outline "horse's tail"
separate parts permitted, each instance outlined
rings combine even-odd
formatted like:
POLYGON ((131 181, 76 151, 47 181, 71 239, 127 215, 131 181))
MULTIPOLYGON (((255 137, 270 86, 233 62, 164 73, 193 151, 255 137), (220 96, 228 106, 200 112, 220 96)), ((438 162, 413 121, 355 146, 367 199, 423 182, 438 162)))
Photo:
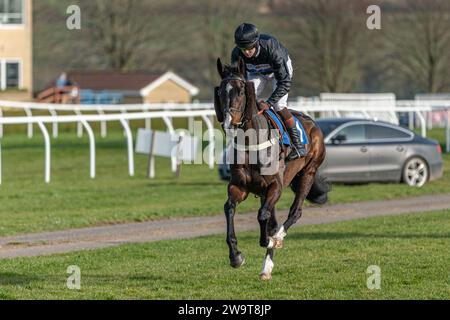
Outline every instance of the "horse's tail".
POLYGON ((331 190, 331 183, 323 176, 318 175, 320 174, 316 174, 315 179, 308 195, 307 194, 307 199, 312 202, 316 204, 325 204, 328 200, 328 194, 331 190))
MULTIPOLYGON (((316 204, 325 204, 328 200, 328 194, 331 190, 331 183, 324 177, 316 173, 315 179, 312 185, 309 193, 306 198, 308 200, 316 204)), ((297 192, 298 185, 298 181, 299 177, 295 176, 291 184, 291 187, 294 192, 297 192)))

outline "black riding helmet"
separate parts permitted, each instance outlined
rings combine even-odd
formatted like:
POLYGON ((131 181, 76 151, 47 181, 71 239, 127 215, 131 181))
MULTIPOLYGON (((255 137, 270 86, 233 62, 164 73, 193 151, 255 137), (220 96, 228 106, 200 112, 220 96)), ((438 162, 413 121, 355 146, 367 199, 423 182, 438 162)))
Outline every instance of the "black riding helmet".
POLYGON ((257 27, 252 24, 247 23, 243 23, 237 27, 234 37, 235 37, 235 44, 240 48, 250 49, 256 46, 256 45, 259 40, 260 36, 257 27))

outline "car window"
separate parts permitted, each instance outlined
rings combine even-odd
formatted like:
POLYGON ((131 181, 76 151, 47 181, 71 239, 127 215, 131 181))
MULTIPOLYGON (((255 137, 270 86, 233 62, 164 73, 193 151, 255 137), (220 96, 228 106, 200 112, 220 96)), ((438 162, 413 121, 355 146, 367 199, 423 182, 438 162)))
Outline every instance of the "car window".
POLYGON ((329 122, 317 122, 324 136, 325 137, 338 127, 342 124, 341 123, 329 122))
POLYGON ((345 137, 344 141, 341 142, 346 143, 360 142, 366 140, 365 131, 365 126, 363 125, 357 124, 359 125, 350 125, 337 132, 333 137, 334 138, 341 136, 345 137))
POLYGON ((371 140, 388 139, 401 139, 410 138, 409 134, 403 131, 393 128, 385 126, 377 125, 367 125, 368 138, 371 140))

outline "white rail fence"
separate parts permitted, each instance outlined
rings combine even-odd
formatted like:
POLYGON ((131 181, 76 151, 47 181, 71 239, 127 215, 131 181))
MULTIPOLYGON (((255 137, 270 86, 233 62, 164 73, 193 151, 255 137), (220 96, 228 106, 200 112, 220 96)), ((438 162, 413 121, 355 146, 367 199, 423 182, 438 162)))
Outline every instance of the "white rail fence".
MULTIPOLYGON (((162 111, 134 113, 109 114, 97 115, 62 115, 57 117, 49 116, 19 117, 8 117, 0 118, 0 125, 29 124, 37 124, 43 135, 45 143, 45 161, 44 176, 46 184, 50 182, 51 144, 50 136, 45 124, 50 123, 72 123, 74 122, 81 123, 87 133, 89 138, 90 158, 90 177, 95 178, 96 173, 95 140, 95 136, 89 122, 110 121, 119 121, 124 129, 127 141, 128 163, 129 175, 134 177, 134 159, 133 136, 128 121, 132 120, 153 119, 167 119, 166 124, 170 122, 169 118, 201 117, 207 127, 209 143, 209 149, 208 162, 210 169, 214 168, 214 151, 215 147, 214 126, 210 118, 216 113, 212 110, 195 110, 191 111, 162 111)), ((0 185, 2 181, 1 144, 0 145, 0 185)), ((173 126, 168 128, 170 133, 175 134, 173 126)))
MULTIPOLYGON (((422 135, 426 136, 426 131, 427 123, 423 123, 429 113, 437 106, 450 110, 450 101, 420 101, 416 100, 404 101, 379 100, 369 95, 372 98, 364 100, 334 100, 330 99, 320 100, 298 100, 289 104, 290 108, 309 113, 319 112, 323 115, 336 117, 351 116, 358 116, 366 118, 375 118, 379 120, 383 120, 398 124, 399 121, 396 113, 403 112, 408 112, 412 120, 415 113, 418 117, 422 131, 422 135)), ((58 112, 72 112, 78 115, 82 115, 82 112, 95 112, 100 115, 104 115, 107 112, 119 112, 123 113, 132 112, 138 112, 181 110, 189 111, 192 110, 213 110, 213 103, 198 103, 188 104, 172 103, 150 104, 106 105, 84 105, 68 104, 66 105, 1 101, 0 99, 0 117, 2 117, 2 107, 13 109, 21 110, 25 113, 27 117, 33 117, 32 110, 43 110, 49 112, 53 118, 59 117, 58 112)), ((107 136, 107 121, 101 120, 100 125, 101 137, 107 136)), ((53 137, 58 138, 58 122, 53 120, 52 125, 53 137)), ((192 132, 194 117, 187 115, 188 121, 189 131, 192 132)), ((83 126, 81 122, 78 122, 77 129, 77 134, 80 138, 83 133, 83 126)), ((30 138, 33 134, 33 123, 29 122, 27 128, 27 133, 30 138)), ((145 119, 145 129, 151 129, 151 119, 145 119)), ((169 128, 173 127, 170 119, 165 118, 164 121, 169 128)), ((349 96, 361 96, 360 99, 367 95, 336 95, 346 99, 349 96)), ((0 122, 0 139, 3 134, 3 126, 0 122)), ((413 129, 414 121, 410 121, 410 129, 413 129)), ((386 95, 380 93, 380 99, 386 95)))
MULTIPOLYGON (((45 124, 51 124, 54 139, 58 137, 58 123, 77 123, 77 134, 80 138, 85 130, 88 135, 90 143, 90 177, 95 178, 95 137, 89 122, 99 122, 101 138, 107 136, 107 123, 111 121, 119 121, 124 129, 124 133, 127 139, 128 151, 129 175, 134 175, 133 141, 129 120, 145 120, 145 129, 151 129, 151 120, 156 119, 162 119, 170 133, 175 134, 172 118, 184 118, 188 119, 189 132, 192 132, 195 117, 200 117, 205 122, 210 133, 210 154, 208 162, 211 169, 214 165, 214 108, 212 103, 175 104, 177 103, 153 104, 117 105, 76 105, 72 104, 64 105, 21 102, 0 101, 0 138, 3 138, 3 125, 26 124, 28 137, 33 137, 33 125, 38 125, 44 137, 45 143, 45 181, 50 182, 50 135, 45 124), (2 108, 21 110, 25 113, 25 117, 3 117, 2 108), (33 110, 44 110, 49 112, 49 116, 39 116, 33 115, 33 110), (62 115, 57 112, 72 112, 76 115, 62 115), (97 114, 83 114, 83 112, 94 112, 97 114), (108 115, 107 112, 116 112, 108 115)), ((416 115, 420 125, 422 135, 427 136, 427 117, 433 110, 443 110, 447 112, 446 129, 446 151, 450 153, 450 101, 436 100, 437 101, 399 100, 393 105, 391 101, 384 103, 377 101, 364 102, 351 100, 332 101, 312 100, 307 99, 289 103, 290 108, 307 113, 313 116, 318 113, 336 117, 357 116, 364 118, 377 118, 376 115, 382 113, 388 114, 389 118, 384 120, 398 123, 397 113, 408 113, 410 120, 416 115)), ((0 184, 1 182, 1 143, 0 145, 0 184)), ((413 129, 415 121, 410 121, 410 128, 413 129)))
MULTIPOLYGON (((24 112, 27 117, 33 117, 32 110, 48 111, 53 118, 59 117, 58 112, 71 112, 77 115, 82 115, 83 112, 96 113, 103 116, 107 112, 122 112, 120 113, 135 112, 166 111, 171 111, 182 110, 187 111, 194 110, 214 110, 213 103, 194 103, 190 104, 172 103, 145 104, 103 105, 102 104, 96 105, 60 104, 52 104, 28 102, 18 102, 4 101, 0 100, 0 117, 4 116, 1 108, 14 109, 24 112)), ((100 119, 100 132, 102 137, 106 137, 107 133, 107 121, 100 119)), ((52 134, 54 138, 58 138, 58 121, 52 121, 52 134)), ((27 123, 27 133, 30 138, 33 136, 33 122, 27 123)), ((81 122, 78 122, 77 129, 77 134, 80 138, 83 133, 83 126, 81 122)), ((193 124, 194 120, 194 116, 188 116, 189 131, 192 131, 193 124)), ((145 129, 151 129, 151 118, 145 118, 145 129)), ((3 126, 0 122, 0 139, 3 135, 3 126)), ((163 119, 167 126, 172 127, 171 121, 167 121, 167 119, 163 119)))

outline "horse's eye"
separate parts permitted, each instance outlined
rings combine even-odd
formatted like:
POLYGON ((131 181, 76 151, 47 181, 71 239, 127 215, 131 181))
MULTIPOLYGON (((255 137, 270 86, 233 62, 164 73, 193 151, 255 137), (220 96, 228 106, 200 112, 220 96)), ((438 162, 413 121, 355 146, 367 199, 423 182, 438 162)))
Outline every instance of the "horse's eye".
POLYGON ((244 91, 240 91, 239 95, 242 96, 244 95, 244 91))

